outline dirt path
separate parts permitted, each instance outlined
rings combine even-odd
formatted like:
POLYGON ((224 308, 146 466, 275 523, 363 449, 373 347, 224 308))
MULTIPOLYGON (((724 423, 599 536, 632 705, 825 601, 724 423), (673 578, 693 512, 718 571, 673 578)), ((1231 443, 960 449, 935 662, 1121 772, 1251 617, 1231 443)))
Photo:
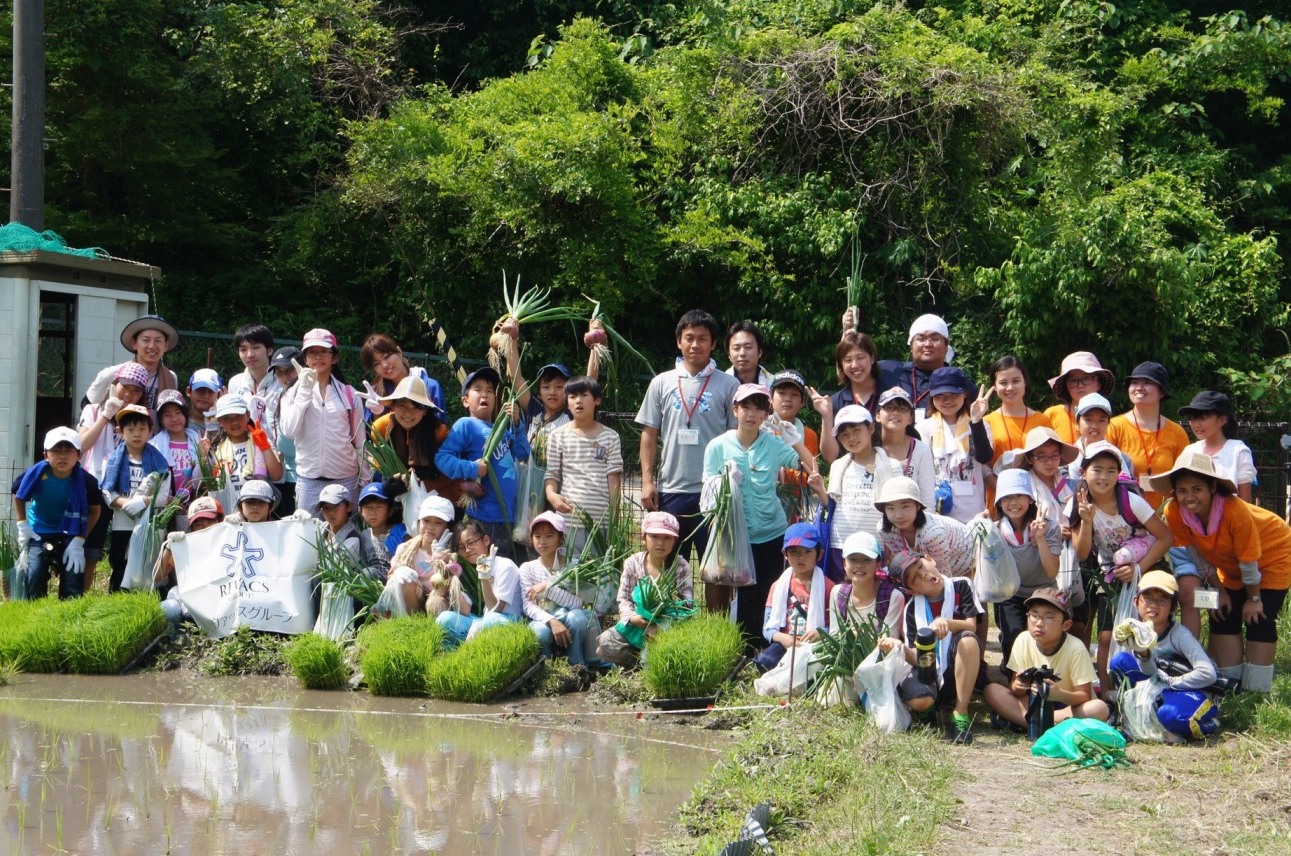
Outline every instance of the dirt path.
POLYGON ((938 851, 964 856, 1005 853, 1082 854, 1110 853, 1161 854, 1285 854, 1291 851, 1291 743, 1262 743, 1234 735, 1215 745, 1179 747, 1132 745, 1128 753, 1135 767, 1109 772, 1092 769, 1059 776, 1030 755, 1027 741, 982 727, 973 746, 951 750, 964 775, 955 790, 959 805, 945 826, 938 851))

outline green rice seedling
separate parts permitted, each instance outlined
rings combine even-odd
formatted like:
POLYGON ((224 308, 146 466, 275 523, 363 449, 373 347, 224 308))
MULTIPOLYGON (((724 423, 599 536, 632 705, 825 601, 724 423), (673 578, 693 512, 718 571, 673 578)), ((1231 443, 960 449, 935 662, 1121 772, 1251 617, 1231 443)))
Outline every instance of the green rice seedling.
POLYGON ((699 698, 713 695, 743 654, 744 642, 740 629, 723 615, 703 614, 663 630, 647 642, 644 671, 645 684, 655 698, 699 698))
POLYGON ((119 674, 151 642, 170 627, 153 592, 123 592, 106 597, 90 599, 82 617, 64 631, 62 649, 64 667, 70 672, 80 674, 119 674))
POLYGON ((16 566, 20 557, 19 543, 13 523, 7 519, 0 522, 0 572, 3 576, 4 595, 6 599, 25 600, 25 582, 16 571, 16 566))
POLYGON ((308 633, 296 638, 284 651, 286 659, 299 681, 308 689, 332 690, 345 687, 349 679, 349 670, 345 663, 343 652, 339 644, 318 634, 308 633))
POLYGON ((385 435, 379 433, 373 429, 369 429, 368 439, 365 443, 365 453, 372 468, 388 479, 401 474, 407 475, 408 470, 407 464, 399 457, 392 441, 385 435))
POLYGON ((358 635, 357 644, 360 667, 370 691, 375 695, 404 696, 425 695, 427 690, 426 680, 427 670, 441 650, 445 631, 434 621, 424 616, 410 616, 381 621, 365 625, 358 635))
POLYGON ((51 596, 35 601, 11 602, 0 608, 0 638, 0 658, 29 673, 51 673, 59 671, 63 666, 62 638, 94 602, 100 599, 92 596, 60 601, 51 596))
POLYGON ((254 630, 241 625, 233 634, 215 641, 209 655, 201 661, 201 670, 209 676, 260 675, 280 675, 286 667, 282 652, 287 640, 278 634, 254 630))
POLYGON ((523 675, 539 658, 541 649, 536 636, 525 622, 513 622, 486 629, 454 651, 431 661, 426 677, 428 691, 431 697, 455 701, 481 703, 491 699, 523 675))
POLYGON ((822 631, 813 651, 811 662, 822 666, 807 690, 807 695, 813 696, 839 683, 852 681, 856 669, 875 648, 878 640, 884 633, 884 627, 874 614, 858 620, 849 615, 834 632, 822 631))

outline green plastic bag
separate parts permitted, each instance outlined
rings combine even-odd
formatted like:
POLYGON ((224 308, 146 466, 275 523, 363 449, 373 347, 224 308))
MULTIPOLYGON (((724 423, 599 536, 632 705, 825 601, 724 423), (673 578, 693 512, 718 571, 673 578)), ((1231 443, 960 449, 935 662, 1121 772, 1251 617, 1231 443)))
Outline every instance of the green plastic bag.
POLYGON ((1059 723, 1045 732, 1033 745, 1031 751, 1033 756, 1059 759, 1077 767, 1099 766, 1108 769, 1119 766, 1128 766, 1129 762, 1125 754, 1126 740, 1115 728, 1100 720, 1071 718, 1059 723))

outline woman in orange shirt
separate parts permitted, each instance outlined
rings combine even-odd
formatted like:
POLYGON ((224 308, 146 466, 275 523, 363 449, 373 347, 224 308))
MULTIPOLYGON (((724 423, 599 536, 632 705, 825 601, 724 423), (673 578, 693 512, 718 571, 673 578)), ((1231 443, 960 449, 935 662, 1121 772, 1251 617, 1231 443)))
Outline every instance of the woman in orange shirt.
MULTIPOLYGON (((985 416, 985 421, 991 433, 993 444, 993 454, 991 465, 997 471, 1011 465, 1011 461, 1003 460, 1006 452, 1023 448, 1028 431, 1037 427, 1053 428, 1047 416, 1029 407, 1024 400, 1028 384, 1027 373, 1021 361, 1016 356, 1006 355, 996 360, 989 369, 992 386, 990 391, 1000 397, 1001 406, 985 416)), ((989 508, 994 497, 990 497, 987 502, 989 508)))
POLYGON ((1127 454, 1131 460, 1145 497, 1154 509, 1159 507, 1167 495, 1151 488, 1151 478, 1169 471, 1178 457, 1190 443, 1187 433, 1180 425, 1161 414, 1160 403, 1169 397, 1169 374, 1160 363, 1142 362, 1125 379, 1132 410, 1111 419, 1106 439, 1127 454))
POLYGON ((1112 394, 1115 382, 1113 374, 1103 367, 1095 355, 1086 351, 1077 351, 1066 356, 1062 362, 1059 375, 1049 380, 1050 387, 1061 403, 1047 408, 1044 413, 1062 442, 1075 445, 1080 435, 1075 412, 1076 406, 1085 395, 1097 392, 1108 398, 1112 394))
MULTIPOLYGON (((1210 643, 1213 659, 1222 674, 1241 678, 1244 691, 1270 692, 1272 686, 1277 639, 1277 618, 1291 582, 1291 527, 1274 513, 1239 499, 1234 483, 1217 475, 1212 459, 1201 450, 1188 449, 1169 472, 1151 479, 1155 491, 1174 494, 1165 515, 1177 546, 1187 548, 1207 586, 1218 581, 1218 608, 1210 618, 1210 643)), ((1180 576, 1180 582, 1188 584, 1190 603, 1199 584, 1197 577, 1180 576)))

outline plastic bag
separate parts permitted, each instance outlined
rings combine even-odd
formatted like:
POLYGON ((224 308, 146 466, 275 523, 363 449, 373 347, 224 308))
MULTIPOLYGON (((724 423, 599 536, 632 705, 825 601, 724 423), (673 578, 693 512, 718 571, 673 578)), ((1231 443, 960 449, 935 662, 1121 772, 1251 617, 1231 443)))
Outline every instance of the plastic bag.
POLYGON ((152 527, 153 505, 151 504, 144 509, 132 530, 121 587, 135 591, 150 590, 154 587, 154 570, 164 539, 164 534, 152 527))
POLYGON ((753 585, 757 580, 740 491, 736 488, 730 492, 731 507, 727 526, 719 527, 715 518, 710 525, 708 544, 700 561, 700 576, 704 583, 740 587, 753 585))
POLYGON ((910 674, 911 668, 899 646, 886 656, 876 647, 857 668, 854 675, 858 691, 864 690, 863 705, 874 719, 877 726, 886 733, 898 732, 907 730, 911 721, 910 713, 898 694, 898 686, 910 674))
POLYGON ((754 689, 760 696, 777 697, 789 695, 791 690, 795 695, 803 691, 813 675, 821 670, 819 665, 811 666, 813 643, 804 643, 785 653, 777 665, 755 680, 754 689))
POLYGON ((546 470, 539 466, 531 455, 527 460, 517 463, 517 487, 514 522, 512 536, 514 542, 518 544, 529 544, 529 530, 532 520, 544 510, 546 504, 545 487, 546 470))
POLYGON ((9 600, 26 600, 26 560, 25 553, 20 555, 16 563, 11 567, 4 570, 5 586, 9 600))
POLYGON ((1157 715, 1157 696, 1162 687, 1154 678, 1149 678, 1124 689, 1118 695, 1118 705, 1120 713, 1120 729, 1130 739, 1140 742, 1172 742, 1171 734, 1160 724, 1157 715))
POLYGON ((822 707, 831 707, 841 704, 856 706, 860 704, 860 695, 854 677, 850 679, 839 677, 824 683, 819 686, 816 692, 816 700, 822 707))
POLYGON ((397 579, 388 580, 385 587, 370 611, 372 615, 378 618, 385 618, 406 617, 408 613, 404 600, 401 586, 397 579))
POLYGON ((402 519, 411 533, 415 533, 418 523, 420 506, 422 502, 429 494, 419 478, 410 472, 407 478, 408 489, 398 497, 403 513, 402 519))
POLYGON ((1119 758, 1124 760, 1125 739, 1115 728, 1102 721, 1088 718, 1069 718, 1047 730, 1031 747, 1032 756, 1082 762, 1089 762, 1089 766, 1113 766, 1119 758))
POLYGON ((325 582, 321 584, 321 607, 314 629, 315 633, 338 642, 346 636, 355 618, 354 599, 344 592, 342 588, 333 583, 325 582))
POLYGON ((987 521, 977 519, 970 524, 976 543, 974 585, 979 599, 985 603, 999 603, 1014 597, 1020 585, 1020 576, 1014 559, 997 526, 987 521))
POLYGON ((1085 588, 1080 569, 1080 561, 1071 542, 1068 540, 1063 542, 1059 555, 1059 571, 1056 581, 1056 586, 1058 590, 1066 593, 1069 607, 1073 608, 1082 605, 1085 601, 1085 588))
MULTIPOLYGON (((1125 621, 1138 619, 1138 612, 1133 601, 1137 592, 1141 573, 1135 569, 1131 580, 1121 585, 1120 592, 1113 607, 1113 615, 1112 628, 1118 627, 1125 621)), ((1129 650, 1120 642, 1116 639, 1114 633, 1109 649, 1109 660, 1122 650, 1129 650)))

